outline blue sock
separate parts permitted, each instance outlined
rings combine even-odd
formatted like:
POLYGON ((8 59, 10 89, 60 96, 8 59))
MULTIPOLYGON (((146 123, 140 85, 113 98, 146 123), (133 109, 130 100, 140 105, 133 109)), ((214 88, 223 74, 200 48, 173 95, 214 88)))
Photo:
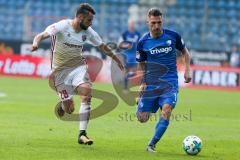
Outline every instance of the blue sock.
POLYGON ((166 130, 169 124, 169 120, 167 120, 161 117, 158 123, 156 124, 155 131, 154 135, 149 144, 150 145, 154 145, 159 141, 166 130))

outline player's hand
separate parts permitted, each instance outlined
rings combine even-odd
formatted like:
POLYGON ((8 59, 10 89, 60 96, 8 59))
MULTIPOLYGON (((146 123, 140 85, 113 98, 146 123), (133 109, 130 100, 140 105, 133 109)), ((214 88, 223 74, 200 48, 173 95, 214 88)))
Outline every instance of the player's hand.
POLYGON ((191 74, 189 70, 186 70, 184 74, 184 77, 185 81, 183 82, 187 83, 191 82, 192 78, 191 74))
POLYGON ((34 46, 34 44, 31 48, 31 52, 36 51, 38 48, 38 46, 34 46))

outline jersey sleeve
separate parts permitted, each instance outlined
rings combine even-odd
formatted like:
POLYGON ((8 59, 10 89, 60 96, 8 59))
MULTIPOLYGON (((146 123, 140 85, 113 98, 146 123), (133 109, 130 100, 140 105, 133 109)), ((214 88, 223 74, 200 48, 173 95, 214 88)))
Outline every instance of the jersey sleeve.
POLYGON ((59 32, 60 32, 65 28, 67 21, 65 20, 61 20, 63 21, 60 21, 51 25, 50 25, 45 29, 45 33, 46 32, 51 36, 55 35, 59 32))
POLYGON ((176 49, 180 51, 181 51, 185 48, 185 44, 183 40, 179 34, 176 34, 176 49))
POLYGON ((139 41, 137 45, 136 56, 136 61, 139 62, 143 62, 147 60, 147 57, 146 52, 143 51, 143 45, 141 41, 139 41))
POLYGON ((103 44, 103 42, 101 38, 98 34, 98 33, 94 31, 94 30, 90 28, 89 30, 90 36, 89 40, 92 45, 97 46, 101 46, 99 45, 103 44))

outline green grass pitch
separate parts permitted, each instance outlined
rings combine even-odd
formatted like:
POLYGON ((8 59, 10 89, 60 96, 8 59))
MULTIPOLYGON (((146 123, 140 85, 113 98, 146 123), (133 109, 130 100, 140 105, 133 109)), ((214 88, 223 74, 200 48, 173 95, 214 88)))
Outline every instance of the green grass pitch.
MULTIPOLYGON (((87 160, 115 160, 119 159, 124 160, 142 160, 146 159, 157 160, 186 160, 190 159, 203 160, 240 160, 240 92, 234 92, 203 90, 187 89, 181 89, 179 94, 177 108, 173 111, 173 115, 169 128, 157 146, 157 153, 146 153, 145 148, 153 133, 156 121, 154 117, 148 122, 144 124, 139 124, 134 116, 136 108, 129 106, 120 99, 118 106, 112 112, 91 121, 88 130, 88 134, 94 141, 93 146, 82 146, 77 143, 78 127, 78 122, 68 122, 62 121, 56 118, 53 111, 58 99, 56 95, 48 86, 47 80, 10 77, 0 77, 0 92, 6 94, 5 98, 1 93, 0 102, 0 160, 67 160, 78 160, 82 159, 87 160), (185 154, 182 148, 182 142, 185 137, 193 134, 199 136, 203 142, 203 148, 199 155, 195 156, 189 156, 185 154)), ((108 84, 99 84, 95 83, 94 88, 114 93, 113 87, 108 84)), ((100 101, 93 98, 92 103, 93 107, 99 105, 100 101)), ((76 112, 78 112, 79 106, 79 98, 76 96, 76 112)))

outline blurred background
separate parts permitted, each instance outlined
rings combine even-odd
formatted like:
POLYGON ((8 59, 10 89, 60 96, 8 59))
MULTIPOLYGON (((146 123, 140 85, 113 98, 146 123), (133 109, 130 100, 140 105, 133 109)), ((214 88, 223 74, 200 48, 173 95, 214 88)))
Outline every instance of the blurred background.
MULTIPOLYGON (((240 10, 240 0, 148 0, 84 0, 16 0, 0 0, 0 55, 29 55, 41 57, 49 57, 50 40, 44 41, 38 51, 33 53, 29 51, 34 36, 45 29, 49 25, 62 19, 74 17, 75 11, 81 2, 88 2, 96 9, 96 15, 92 28, 98 32, 105 42, 112 42, 117 43, 120 36, 128 28, 128 19, 133 19, 137 30, 143 35, 148 29, 146 23, 146 15, 149 8, 153 7, 157 7, 161 9, 164 15, 164 27, 174 30, 181 34, 187 46, 190 50, 192 55, 192 65, 199 66, 229 67, 236 68, 240 68, 240 53, 239 49, 240 41, 240 15, 238 11, 240 10)), ((94 48, 88 45, 85 49, 87 53, 91 54, 104 59, 106 58, 94 48)), ((237 74, 235 80, 237 86, 239 83, 239 75, 237 74)), ((219 79, 220 74, 214 78, 219 79)), ((1 63, 3 67, 4 62, 1 63)), ((48 67, 42 67, 46 69, 48 67)))

